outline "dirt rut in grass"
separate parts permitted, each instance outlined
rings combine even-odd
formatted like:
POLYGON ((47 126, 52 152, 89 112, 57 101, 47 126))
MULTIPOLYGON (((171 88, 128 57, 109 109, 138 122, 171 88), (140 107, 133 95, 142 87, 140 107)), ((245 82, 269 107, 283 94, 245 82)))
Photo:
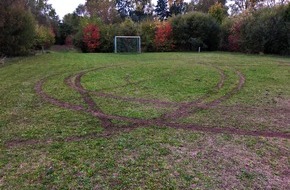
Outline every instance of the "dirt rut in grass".
MULTIPOLYGON (((188 102, 169 102, 153 99, 148 99, 127 97, 123 97, 116 95, 99 92, 94 92, 87 90, 82 86, 81 81, 82 77, 87 73, 91 71, 97 71, 110 67, 102 67, 80 72, 69 76, 64 79, 66 85, 81 95, 83 101, 87 106, 72 104, 53 97, 46 93, 43 89, 44 84, 50 78, 48 77, 42 79, 36 83, 35 88, 36 93, 45 101, 49 103, 62 108, 86 113, 98 118, 99 119, 104 130, 102 134, 91 134, 83 136, 75 136, 62 139, 25 140, 12 140, 5 143, 7 147, 13 147, 22 144, 22 145, 37 144, 47 144, 48 142, 61 141, 79 141, 85 139, 92 138, 105 137, 117 134, 123 131, 127 131, 141 127, 155 126, 189 130, 207 133, 240 135, 253 136, 272 137, 290 139, 290 134, 281 132, 269 131, 248 130, 228 127, 211 127, 190 123, 188 124, 176 122, 179 118, 185 117, 198 111, 218 107, 223 102, 239 92, 242 88, 247 78, 239 71, 236 71, 237 76, 239 76, 239 82, 234 88, 224 95, 209 102, 205 103, 202 101, 210 96, 206 95, 196 100, 188 102), (150 119, 143 119, 106 114, 102 110, 93 99, 91 95, 108 98, 111 98, 127 102, 136 102, 140 104, 152 104, 152 106, 161 107, 176 107, 175 111, 169 112, 164 114, 158 118, 150 119), (111 122, 111 120, 116 120, 126 122, 130 123, 121 127, 111 122)), ((226 75, 222 69, 216 68, 220 75, 220 79, 214 90, 219 91, 223 86, 226 79, 226 75)))

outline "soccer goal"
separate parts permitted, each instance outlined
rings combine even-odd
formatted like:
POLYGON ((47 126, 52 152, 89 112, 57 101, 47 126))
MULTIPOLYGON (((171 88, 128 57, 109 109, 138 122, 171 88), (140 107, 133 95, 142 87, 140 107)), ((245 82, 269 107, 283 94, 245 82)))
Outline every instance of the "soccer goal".
POLYGON ((141 40, 140 36, 115 36, 114 41, 114 52, 117 53, 141 53, 141 40))

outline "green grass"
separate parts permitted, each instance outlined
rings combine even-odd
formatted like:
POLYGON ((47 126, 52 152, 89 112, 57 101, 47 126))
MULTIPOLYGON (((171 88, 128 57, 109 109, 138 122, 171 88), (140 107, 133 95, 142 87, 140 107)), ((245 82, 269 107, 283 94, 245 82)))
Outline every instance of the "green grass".
MULTIPOLYGON (((87 106, 82 100, 81 95, 66 85, 63 80, 68 76, 92 69, 104 67, 103 69, 90 71, 83 76, 81 83, 88 90, 111 94, 125 98, 136 98, 157 100, 167 102, 189 102, 208 95, 202 102, 210 102, 225 95, 238 84, 239 78, 235 71, 240 71, 246 78, 245 84, 240 91, 214 108, 197 112, 175 121, 182 123, 194 123, 207 127, 229 127, 246 130, 268 131, 286 133, 290 132, 289 116, 290 102, 290 59, 286 57, 249 55, 222 53, 149 53, 134 55, 61 53, 54 52, 49 54, 15 59, 0 67, 0 189, 263 189, 267 188, 282 189, 289 189, 290 153, 290 140, 285 139, 206 133, 156 126, 139 127, 133 130, 116 132, 111 135, 104 135, 106 131, 99 120, 87 113, 73 111, 58 107, 45 101, 37 95, 34 89, 37 82, 44 77, 48 77, 43 90, 52 97, 73 104, 87 106), (219 91, 215 88, 221 77, 217 67, 225 73, 225 83, 219 91)), ((163 107, 151 102, 144 103, 101 97, 91 93, 92 97, 105 114, 144 119, 152 119, 157 118, 168 112, 176 110, 174 106, 163 107)), ((114 119, 113 123, 119 126, 128 123, 114 119)))
POLYGON ((213 68, 207 66, 195 64, 170 63, 161 61, 149 64, 140 62, 138 65, 130 65, 126 67, 115 67, 93 72, 84 77, 83 81, 87 89, 98 91, 108 92, 126 96, 145 98, 151 98, 170 101, 184 101, 193 99, 203 95, 213 88, 218 81, 219 75, 213 68))

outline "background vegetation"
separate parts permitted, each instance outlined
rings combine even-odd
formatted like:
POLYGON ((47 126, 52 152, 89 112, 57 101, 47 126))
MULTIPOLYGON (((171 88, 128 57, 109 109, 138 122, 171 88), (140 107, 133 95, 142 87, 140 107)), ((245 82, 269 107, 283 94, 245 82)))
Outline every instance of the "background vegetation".
POLYGON ((150 0, 123 0, 109 1, 87 0, 84 5, 79 5, 74 12, 66 15, 60 20, 51 5, 45 0, 2 0, 0 10, 0 55, 13 56, 29 54, 34 50, 48 48, 54 43, 62 45, 74 46, 85 52, 112 52, 114 35, 139 35, 142 39, 142 51, 197 51, 199 47, 204 51, 211 51, 218 50, 251 53, 282 54, 280 55, 290 54, 290 6, 289 1, 255 0, 228 1, 222 0, 193 0, 189 3, 179 0, 158 0, 155 7, 150 0), (88 33, 95 33, 88 41, 88 33), (93 40, 95 45, 91 48, 93 40), (90 29, 99 32, 88 31, 90 29), (161 36, 162 32, 166 36, 161 36))

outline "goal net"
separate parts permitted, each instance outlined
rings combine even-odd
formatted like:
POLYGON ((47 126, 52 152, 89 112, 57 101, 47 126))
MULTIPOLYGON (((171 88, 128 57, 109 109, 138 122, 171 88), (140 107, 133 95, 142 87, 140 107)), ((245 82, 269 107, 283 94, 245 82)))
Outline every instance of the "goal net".
POLYGON ((114 43, 114 52, 117 53, 141 53, 141 40, 140 36, 115 36, 114 43))

